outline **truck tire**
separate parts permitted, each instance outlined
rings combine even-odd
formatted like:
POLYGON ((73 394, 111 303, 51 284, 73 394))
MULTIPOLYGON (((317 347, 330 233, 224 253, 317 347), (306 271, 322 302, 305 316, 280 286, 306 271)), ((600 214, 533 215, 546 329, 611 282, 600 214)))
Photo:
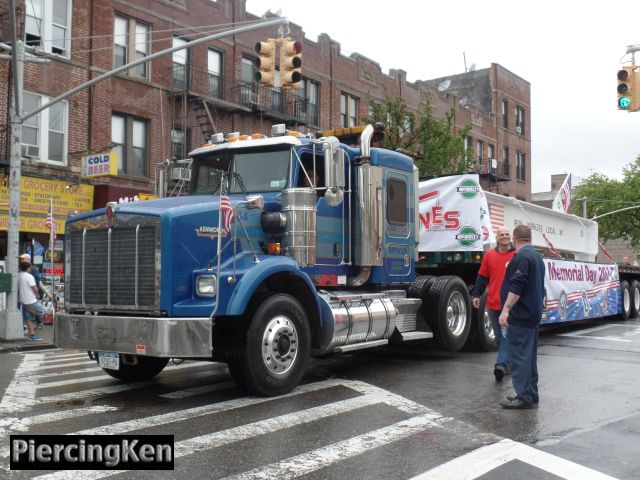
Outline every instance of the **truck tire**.
POLYGON ((267 298, 255 311, 252 317, 245 337, 237 340, 228 357, 229 370, 232 376, 239 384, 251 393, 266 396, 274 396, 288 393, 299 384, 305 372, 310 354, 310 328, 305 310, 295 298, 287 294, 276 294, 267 298))
POLYGON ((428 294, 431 284, 437 277, 429 275, 423 276, 417 276, 415 281, 410 285, 407 291, 407 297, 414 298, 425 299, 428 294))
POLYGON ((631 317, 637 319, 640 315, 640 282, 636 280, 632 280, 630 287, 630 292, 632 303, 631 317))
POLYGON ((486 306, 487 295, 485 292, 480 299, 480 305, 473 316, 474 324, 474 335, 475 333, 474 343, 477 348, 484 351, 497 351, 497 344, 494 330, 493 329, 486 306))
POLYGON ((622 310, 619 317, 623 320, 630 320, 632 313, 632 300, 630 288, 629 284, 626 280, 621 282, 620 286, 621 294, 622 310))
MULTIPOLYGON (((170 359, 164 358, 131 355, 136 363, 134 365, 127 363, 123 363, 123 359, 124 355, 120 354, 119 370, 107 369, 103 368, 103 371, 114 378, 125 381, 134 381, 147 380, 159 374, 165 367, 170 359)), ((96 362, 97 360, 97 351, 96 353, 96 362)))
POLYGON ((435 279, 430 287, 424 312, 426 320, 433 331, 436 341, 444 348, 453 352, 458 351, 463 348, 469 335, 471 324, 470 320, 471 312, 469 293, 465 284, 458 276, 443 276, 435 279))

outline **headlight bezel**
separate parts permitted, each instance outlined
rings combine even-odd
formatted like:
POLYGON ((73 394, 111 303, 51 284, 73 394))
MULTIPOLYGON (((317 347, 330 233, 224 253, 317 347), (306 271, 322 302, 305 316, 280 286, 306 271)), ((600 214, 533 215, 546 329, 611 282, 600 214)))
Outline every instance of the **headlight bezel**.
POLYGON ((217 284, 217 279, 216 275, 210 274, 200 274, 196 276, 196 294, 201 297, 215 298, 216 294, 217 284))

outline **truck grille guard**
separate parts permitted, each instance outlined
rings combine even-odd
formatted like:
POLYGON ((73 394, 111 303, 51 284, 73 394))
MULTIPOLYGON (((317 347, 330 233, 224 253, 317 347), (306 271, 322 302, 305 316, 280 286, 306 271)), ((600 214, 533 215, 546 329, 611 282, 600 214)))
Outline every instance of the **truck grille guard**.
POLYGON ((74 222, 69 224, 70 236, 66 253, 65 298, 69 299, 67 305, 71 309, 80 309, 98 311, 131 311, 160 313, 160 262, 161 258, 160 241, 160 218, 140 215, 118 214, 116 225, 108 227, 106 220, 100 223, 95 217, 89 221, 74 222))

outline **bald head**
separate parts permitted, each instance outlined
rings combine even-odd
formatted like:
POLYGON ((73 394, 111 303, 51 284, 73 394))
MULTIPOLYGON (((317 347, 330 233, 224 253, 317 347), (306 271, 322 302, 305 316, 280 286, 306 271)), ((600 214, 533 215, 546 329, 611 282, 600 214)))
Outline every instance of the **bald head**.
POLYGON ((511 248, 511 233, 507 227, 501 226, 496 231, 496 239, 498 247, 500 251, 505 251, 511 248))

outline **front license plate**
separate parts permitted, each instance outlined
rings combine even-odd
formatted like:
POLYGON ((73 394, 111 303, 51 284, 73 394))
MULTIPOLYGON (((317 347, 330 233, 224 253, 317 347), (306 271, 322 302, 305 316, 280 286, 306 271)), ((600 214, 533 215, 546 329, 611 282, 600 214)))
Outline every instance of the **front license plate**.
POLYGON ((111 352, 98 352, 98 358, 99 366, 102 368, 114 370, 119 370, 119 354, 111 352))

